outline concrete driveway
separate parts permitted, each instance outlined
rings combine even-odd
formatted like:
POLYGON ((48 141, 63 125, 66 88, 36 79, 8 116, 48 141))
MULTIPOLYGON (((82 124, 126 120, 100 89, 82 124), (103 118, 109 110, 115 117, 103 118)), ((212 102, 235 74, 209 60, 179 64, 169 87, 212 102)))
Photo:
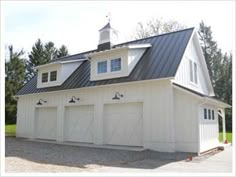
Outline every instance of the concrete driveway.
POLYGON ((195 157, 192 162, 185 161, 189 153, 161 153, 147 150, 143 151, 138 151, 116 150, 87 147, 60 145, 38 142, 34 142, 22 139, 6 137, 6 157, 5 162, 6 172, 74 172, 128 172, 132 173, 141 172, 145 173, 160 172, 170 173, 175 172, 197 173, 214 172, 232 172, 232 147, 228 147, 223 151, 216 154, 200 157, 195 157))

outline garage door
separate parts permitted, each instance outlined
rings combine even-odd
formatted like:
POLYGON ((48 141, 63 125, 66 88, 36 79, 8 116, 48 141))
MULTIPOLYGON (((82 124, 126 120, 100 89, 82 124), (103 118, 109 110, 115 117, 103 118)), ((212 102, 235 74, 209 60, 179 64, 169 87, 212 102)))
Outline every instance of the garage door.
POLYGON ((94 111, 94 107, 92 106, 72 106, 70 107, 66 107, 65 120, 64 125, 65 125, 64 129, 65 135, 65 141, 79 142, 92 143, 93 141, 93 117, 94 117, 93 113, 94 111))
POLYGON ((119 145, 136 146, 142 146, 142 141, 143 137, 142 130, 142 112, 143 106, 142 108, 142 103, 127 103, 123 104, 113 104, 105 105, 104 108, 104 138, 105 144, 119 145))
POLYGON ((52 107, 50 108, 37 108, 36 111, 36 120, 35 124, 36 128, 36 133, 35 133, 36 138, 41 139, 56 140, 56 134, 57 120, 56 122, 57 116, 57 111, 56 107, 52 107))

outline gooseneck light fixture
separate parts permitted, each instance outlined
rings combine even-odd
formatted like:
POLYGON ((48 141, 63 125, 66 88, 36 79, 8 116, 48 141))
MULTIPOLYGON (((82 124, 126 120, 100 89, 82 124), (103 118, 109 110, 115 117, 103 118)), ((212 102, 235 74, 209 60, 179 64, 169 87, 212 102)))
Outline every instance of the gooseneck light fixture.
POLYGON ((114 98, 113 96, 112 100, 121 100, 119 99, 123 97, 123 94, 121 94, 118 92, 116 92, 114 98))
POLYGON ((70 99, 69 103, 75 103, 76 101, 75 100, 79 101, 81 99, 74 97, 76 96, 72 96, 71 101, 70 99))
POLYGON ((47 103, 47 101, 40 98, 38 102, 37 102, 37 105, 42 105, 43 103, 47 103), (41 101, 43 101, 41 102, 41 101), (44 102, 42 103, 42 102, 44 102))

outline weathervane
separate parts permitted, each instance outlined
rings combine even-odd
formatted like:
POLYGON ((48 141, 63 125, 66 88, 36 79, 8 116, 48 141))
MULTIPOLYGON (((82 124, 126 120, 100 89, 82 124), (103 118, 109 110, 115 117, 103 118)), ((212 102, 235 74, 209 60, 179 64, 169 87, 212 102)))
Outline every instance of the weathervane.
POLYGON ((106 19, 107 17, 109 24, 111 20, 111 13, 109 12, 107 16, 106 14, 106 19))

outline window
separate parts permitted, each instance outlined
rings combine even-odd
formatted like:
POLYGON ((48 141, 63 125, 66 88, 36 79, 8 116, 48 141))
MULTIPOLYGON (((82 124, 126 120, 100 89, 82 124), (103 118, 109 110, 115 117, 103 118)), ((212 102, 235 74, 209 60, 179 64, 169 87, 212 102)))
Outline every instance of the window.
POLYGON ((117 59, 112 59, 111 62, 111 72, 118 71, 122 70, 121 69, 121 59, 119 58, 117 59))
POLYGON ((99 74, 108 72, 107 71, 107 61, 100 61, 102 62, 98 62, 97 67, 97 73, 99 74))
POLYGON ((192 60, 188 60, 190 61, 190 81, 193 82, 193 71, 192 62, 193 64, 192 60))
POLYGON ((207 110, 208 109, 204 108, 204 119, 207 119, 207 110))
POLYGON ((212 120, 214 120, 214 110, 212 110, 212 120))
POLYGON ((48 73, 42 73, 42 83, 48 82, 48 73))
POLYGON ((189 60, 190 72, 190 81, 196 84, 198 84, 198 72, 197 63, 192 61, 193 60, 189 60))
POLYGON ((197 65, 194 61, 194 81, 197 85, 198 81, 197 74, 198 74, 197 71, 197 65))
POLYGON ((211 120, 211 111, 212 110, 208 109, 208 119, 211 120))
POLYGON ((56 81, 57 79, 57 71, 54 71, 50 72, 50 81, 56 81))

